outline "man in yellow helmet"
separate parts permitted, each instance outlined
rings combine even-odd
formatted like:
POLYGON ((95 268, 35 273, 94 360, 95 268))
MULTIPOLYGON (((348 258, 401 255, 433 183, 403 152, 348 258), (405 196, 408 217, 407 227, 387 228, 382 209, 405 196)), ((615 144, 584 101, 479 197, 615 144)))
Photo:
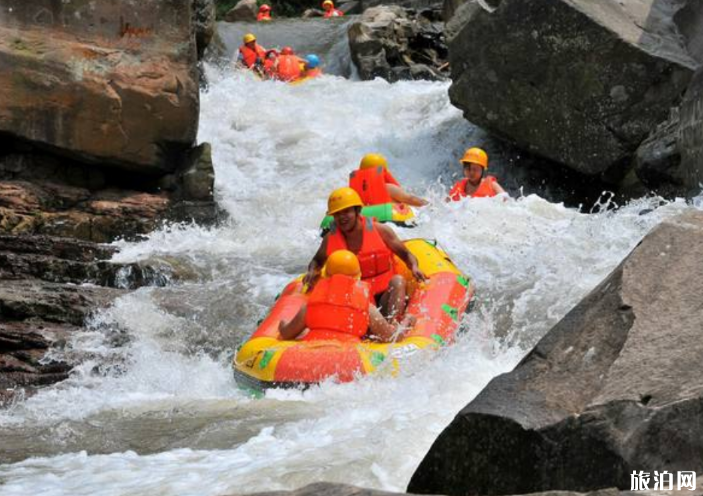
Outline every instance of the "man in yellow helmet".
POLYGON ((325 278, 319 281, 309 294, 307 301, 290 321, 280 321, 279 328, 280 338, 288 340, 294 339, 308 328, 308 333, 304 336, 303 340, 322 340, 357 341, 366 336, 385 342, 389 342, 402 337, 402 330, 414 322, 414 317, 406 316, 400 324, 393 325, 386 320, 375 305, 370 300, 370 286, 361 280, 361 268, 357 257, 349 250, 337 250, 328 257, 325 267, 325 278))
POLYGON ((459 201, 464 198, 469 197, 492 197, 505 191, 498 183, 495 177, 490 175, 484 176, 488 166, 488 155, 483 149, 475 147, 467 150, 460 161, 463 166, 464 179, 457 182, 449 192, 448 201, 459 201))
POLYGON ((249 69, 253 69, 259 72, 261 71, 266 54, 266 50, 257 43, 256 36, 251 33, 246 33, 243 38, 243 44, 239 49, 239 54, 237 60, 238 64, 249 69))
POLYGON ((398 256, 408 267, 416 279, 423 281, 427 278, 420 269, 416 258, 389 227, 361 215, 362 200, 353 188, 345 187, 333 191, 329 197, 327 215, 332 215, 334 219, 329 232, 323 237, 320 247, 310 263, 304 282, 310 285, 318 278, 321 269, 330 255, 339 250, 349 250, 358 257, 361 269, 361 278, 370 285, 372 294, 377 304, 382 310, 383 314, 392 319, 398 319, 404 314, 406 302, 406 281, 402 276, 395 274, 393 254, 398 256))
POLYGON ((426 206, 428 202, 424 199, 406 192, 388 170, 388 162, 382 154, 371 153, 364 156, 361 161, 358 169, 350 174, 349 186, 355 190, 361 197, 364 205, 378 205, 391 202, 402 203, 416 207, 426 206))

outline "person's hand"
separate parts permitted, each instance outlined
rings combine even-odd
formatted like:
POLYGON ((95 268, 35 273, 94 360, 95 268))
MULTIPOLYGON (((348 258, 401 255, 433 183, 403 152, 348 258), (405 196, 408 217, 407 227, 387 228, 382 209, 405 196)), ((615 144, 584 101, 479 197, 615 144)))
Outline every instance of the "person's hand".
POLYGON ((282 330, 288 323, 288 322, 284 320, 280 320, 279 322, 278 329, 279 334, 282 334, 282 330))
POLYGON ((312 269, 314 270, 308 270, 302 281, 304 286, 307 286, 308 288, 312 288, 319 277, 319 271, 312 269))
POLYGON ((426 282, 429 280, 427 276, 420 270, 418 265, 416 264, 415 263, 411 270, 413 276, 417 281, 422 282, 426 282))

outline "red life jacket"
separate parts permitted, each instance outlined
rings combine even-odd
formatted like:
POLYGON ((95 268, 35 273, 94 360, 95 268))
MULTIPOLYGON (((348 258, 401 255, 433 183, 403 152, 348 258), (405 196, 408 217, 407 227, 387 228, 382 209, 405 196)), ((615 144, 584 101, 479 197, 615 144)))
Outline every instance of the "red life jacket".
POLYGON ((318 281, 308 298, 307 309, 305 321, 309 331, 303 340, 334 339, 348 341, 353 340, 358 342, 366 333, 369 326, 369 288, 367 284, 352 277, 339 274, 318 281))
POLYGON ((247 68, 251 68, 254 66, 258 59, 263 61, 266 52, 264 48, 257 44, 255 44, 255 49, 252 49, 245 45, 242 45, 239 49, 239 51, 242 56, 243 61, 247 68))
MULTIPOLYGON (((497 195, 491 184, 496 183, 496 178, 493 176, 487 176, 482 179, 480 184, 476 191, 470 195, 472 198, 485 197, 492 197, 497 195)), ((466 186, 468 181, 467 177, 457 182, 452 188, 449 193, 449 198, 453 201, 458 201, 468 196, 466 193, 466 186)))
POLYGON ((257 21, 270 21, 272 20, 270 12, 264 11, 260 11, 257 15, 257 21))
POLYGON ((296 55, 280 55, 278 59, 278 64, 277 75, 278 79, 285 81, 292 81, 301 77, 302 72, 300 60, 296 55))
MULTIPOLYGON (((387 290, 390 281, 394 274, 393 253, 384 242, 373 219, 360 216, 360 220, 364 225, 362 245, 360 251, 355 253, 360 263, 362 280, 370 285, 372 294, 376 295, 387 290)), ((327 256, 338 250, 349 250, 346 240, 340 231, 333 222, 330 227, 330 232, 327 239, 327 256)))
POLYGON ((335 8, 326 11, 323 18, 340 17, 344 15, 342 11, 335 8))
POLYGON ((392 201, 386 186, 388 184, 400 185, 397 181, 387 170, 381 167, 367 169, 354 171, 350 174, 349 187, 353 188, 360 196, 365 205, 376 205, 388 203, 392 201))

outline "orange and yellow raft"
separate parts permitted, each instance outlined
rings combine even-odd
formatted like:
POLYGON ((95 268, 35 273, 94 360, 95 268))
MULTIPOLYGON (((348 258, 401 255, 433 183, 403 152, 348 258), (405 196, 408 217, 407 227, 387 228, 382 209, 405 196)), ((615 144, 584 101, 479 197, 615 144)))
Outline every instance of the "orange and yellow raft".
POLYGON ((404 359, 422 349, 437 348, 452 342, 458 330, 461 318, 473 296, 473 287, 468 276, 464 275, 435 243, 421 239, 405 240, 405 245, 418 258, 420 269, 430 278, 427 282, 418 284, 402 261, 395 259, 396 271, 408 280, 410 298, 407 312, 415 316, 417 320, 413 328, 406 333, 403 339, 393 343, 381 343, 363 340, 359 342, 281 340, 278 333, 279 321, 293 318, 307 297, 302 291, 301 276, 287 285, 268 314, 250 338, 240 347, 233 361, 235 377, 240 386, 250 389, 261 390, 273 387, 304 387, 332 378, 340 382, 349 382, 360 376, 374 373, 381 368, 397 373, 404 359))

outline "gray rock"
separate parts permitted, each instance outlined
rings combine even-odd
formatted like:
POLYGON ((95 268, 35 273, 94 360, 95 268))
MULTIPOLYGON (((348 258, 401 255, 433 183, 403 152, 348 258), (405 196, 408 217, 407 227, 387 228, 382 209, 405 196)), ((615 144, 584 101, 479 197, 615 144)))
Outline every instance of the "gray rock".
POLYGON ((544 2, 471 0, 458 8, 447 27, 453 85, 450 90, 451 101, 462 110, 467 119, 527 150, 591 175, 600 174, 614 167, 616 179, 627 171, 618 169, 627 164, 639 145, 668 115, 670 108, 677 105, 697 65, 685 47, 673 17, 679 8, 693 0, 625 0, 618 2, 607 0, 559 0, 544 2))
POLYGON ((251 22, 255 22, 257 17, 258 9, 257 0, 240 0, 235 6, 226 13, 224 19, 228 22, 236 22, 240 21, 251 22))
POLYGON ((198 56, 198 60, 202 60, 209 46, 217 31, 216 18, 216 10, 214 0, 193 0, 193 27, 195 32, 196 46, 198 56))
POLYGON ((689 195, 696 195, 700 193, 703 182, 703 68, 697 73, 688 90, 681 107, 681 126, 679 132, 679 139, 682 157, 682 164, 685 187, 689 195))
POLYGON ((182 199, 192 201, 213 201, 214 182, 215 174, 212 159, 211 145, 208 143, 204 143, 190 150, 187 159, 187 163, 185 169, 181 172, 182 184, 182 199))
POLYGON ((362 81, 380 77, 392 82, 401 79, 421 79, 440 80, 445 78, 447 69, 446 60, 447 52, 439 11, 424 11, 418 14, 395 5, 374 7, 366 10, 359 20, 350 26, 348 32, 351 55, 362 81))
POLYGON ((661 224, 596 288, 539 342, 512 372, 496 377, 470 404, 461 411, 434 444, 411 479, 409 492, 457 495, 475 494, 504 495, 556 490, 589 491, 604 487, 630 488, 632 471, 703 471, 703 376, 701 370, 703 315, 700 296, 703 290, 703 212, 690 212, 661 224))
POLYGON ((659 126, 640 146, 636 151, 634 165, 637 176, 648 189, 655 191, 662 196, 669 197, 680 195, 683 190, 684 179, 681 164, 681 156, 678 138, 680 121, 678 108, 671 112, 670 118, 659 126))

